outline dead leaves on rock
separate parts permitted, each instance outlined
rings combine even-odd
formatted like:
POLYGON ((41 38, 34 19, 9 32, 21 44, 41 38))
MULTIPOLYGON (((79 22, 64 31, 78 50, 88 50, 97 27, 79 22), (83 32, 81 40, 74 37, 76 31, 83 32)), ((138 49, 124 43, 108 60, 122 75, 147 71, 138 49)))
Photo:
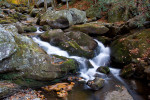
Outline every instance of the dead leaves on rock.
POLYGON ((73 82, 69 83, 71 84, 67 83, 57 83, 57 84, 44 87, 41 88, 44 89, 44 90, 49 92, 54 91, 56 91, 58 97, 64 98, 68 95, 68 91, 71 91, 74 86, 75 83, 73 82))

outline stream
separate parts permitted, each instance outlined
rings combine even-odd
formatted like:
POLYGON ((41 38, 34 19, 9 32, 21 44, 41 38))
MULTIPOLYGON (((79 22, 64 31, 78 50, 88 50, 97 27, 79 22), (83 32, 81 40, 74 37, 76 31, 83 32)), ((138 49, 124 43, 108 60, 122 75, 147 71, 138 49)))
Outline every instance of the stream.
MULTIPOLYGON (((116 90, 118 87, 125 86, 130 94, 133 98, 135 100, 145 100, 146 98, 146 93, 145 95, 147 89, 145 86, 143 89, 143 84, 139 83, 141 82, 137 80, 126 80, 120 77, 119 75, 120 69, 109 67, 110 69, 110 74, 107 75, 99 72, 96 72, 97 68, 101 66, 108 66, 109 64, 111 51, 109 47, 105 47, 102 43, 97 40, 94 40, 97 42, 98 46, 95 54, 96 54, 94 58, 90 59, 82 58, 84 57, 74 56, 70 56, 67 52, 67 51, 62 50, 59 48, 50 44, 50 43, 42 41, 39 37, 36 36, 32 37, 32 38, 34 42, 35 42, 42 48, 50 55, 53 54, 66 57, 69 58, 75 59, 79 64, 80 71, 79 69, 80 77, 84 78, 87 83, 88 80, 92 80, 96 77, 94 76, 97 75, 105 79, 105 83, 104 87, 97 91, 92 91, 87 85, 83 84, 75 84, 75 86, 72 91, 71 91, 66 99, 67 100, 104 100, 107 93, 116 90), (88 66, 90 65, 86 63, 88 62, 92 66, 88 66), (140 92, 137 90, 140 89, 140 92), (143 94, 140 94, 141 93, 143 94)), ((59 100, 59 99, 52 95, 49 95, 49 93, 44 93, 45 97, 49 99, 47 100, 59 100)), ((41 34, 44 32, 39 31, 39 27, 38 30, 36 33, 41 34)))

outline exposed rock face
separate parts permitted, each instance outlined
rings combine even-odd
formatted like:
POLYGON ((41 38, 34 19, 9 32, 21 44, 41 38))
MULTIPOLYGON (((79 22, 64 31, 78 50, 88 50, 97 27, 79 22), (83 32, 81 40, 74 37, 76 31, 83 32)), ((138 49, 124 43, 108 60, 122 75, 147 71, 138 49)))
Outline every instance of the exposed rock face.
POLYGON ((97 44, 92 38, 85 34, 81 32, 67 32, 65 33, 61 31, 63 30, 57 29, 49 31, 48 31, 43 34, 40 35, 41 39, 45 41, 49 42, 54 45, 60 47, 60 48, 65 50, 68 51, 69 54, 72 55, 82 56, 83 57, 90 58, 94 57, 94 50, 96 49, 97 45, 97 44))
POLYGON ((11 79, 15 80, 16 79, 20 79, 25 78, 23 79, 42 80, 53 80, 53 79, 62 77, 67 74, 71 71, 75 71, 77 67, 75 60, 57 56, 55 57, 50 57, 35 43, 29 38, 21 35, 17 33, 17 28, 16 30, 15 26, 9 25, 11 26, 0 26, 0 36, 2 36, 0 43, 1 46, 0 47, 2 47, 0 51, 0 75, 1 79, 11 79))
POLYGON ((107 93, 105 100, 133 100, 132 96, 130 95, 125 87, 123 87, 123 88, 117 91, 114 91, 107 93))
POLYGON ((83 11, 81 11, 75 8, 71 8, 73 9, 66 10, 54 11, 50 9, 46 10, 48 11, 42 15, 39 19, 39 23, 40 25, 44 25, 48 24, 53 28, 63 28, 61 29, 69 27, 70 25, 82 23, 86 22, 87 18, 86 20, 86 13, 83 11))
POLYGON ((0 81, 0 97, 1 99, 11 95, 19 90, 19 86, 13 83, 6 81, 0 81))
POLYGON ((106 26, 102 25, 104 24, 100 22, 91 22, 93 23, 88 23, 80 25, 76 25, 70 26, 72 27, 67 30, 70 31, 70 30, 73 31, 80 31, 85 33, 89 35, 102 35, 108 32, 109 30, 106 26))
POLYGON ((112 53, 112 61, 117 63, 126 65, 128 66, 125 66, 121 73, 122 76, 126 77, 135 76, 137 78, 145 78, 149 79, 149 76, 150 74, 148 70, 150 67, 150 49, 150 29, 144 29, 144 30, 137 32, 134 33, 130 35, 126 36, 123 37, 119 39, 114 41, 111 45, 112 53), (130 65, 127 65, 128 64, 130 65))

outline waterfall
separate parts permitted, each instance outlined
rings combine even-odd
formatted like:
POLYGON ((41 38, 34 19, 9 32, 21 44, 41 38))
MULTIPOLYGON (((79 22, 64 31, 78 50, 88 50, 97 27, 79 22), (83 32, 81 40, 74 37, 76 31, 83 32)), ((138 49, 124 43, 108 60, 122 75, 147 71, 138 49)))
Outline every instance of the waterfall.
POLYGON ((42 40, 39 39, 41 38, 33 37, 33 41, 39 44, 40 47, 44 49, 47 53, 48 54, 50 55, 53 54, 66 57, 69 58, 75 59, 79 64, 80 66, 80 76, 84 78, 86 80, 84 81, 93 80, 95 77, 94 78, 95 74, 102 74, 97 72, 96 73, 97 68, 101 66, 106 66, 108 64, 110 57, 110 51, 109 47, 105 47, 102 43, 97 40, 95 40, 98 44, 98 49, 99 51, 96 56, 92 59, 87 59, 82 57, 76 56, 69 56, 69 55, 66 51, 62 50, 59 48, 55 46, 52 46, 50 43, 42 41, 42 40), (87 65, 88 67, 87 62, 89 61, 93 67, 94 68, 89 68, 88 70, 87 65))

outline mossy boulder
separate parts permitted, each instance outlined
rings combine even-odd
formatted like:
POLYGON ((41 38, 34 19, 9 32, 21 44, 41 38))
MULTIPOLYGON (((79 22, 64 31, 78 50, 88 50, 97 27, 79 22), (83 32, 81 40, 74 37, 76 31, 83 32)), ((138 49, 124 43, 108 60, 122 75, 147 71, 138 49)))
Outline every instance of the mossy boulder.
POLYGON ((38 29, 34 26, 27 26, 23 27, 24 31, 27 32, 36 32, 37 30, 38 29))
POLYGON ((27 16, 22 14, 18 12, 11 14, 9 14, 9 17, 19 21, 22 20, 26 20, 27 18, 27 16))
POLYGON ((79 25, 74 25, 69 28, 69 29, 66 30, 71 31, 78 31, 83 32, 89 35, 101 35, 106 33, 110 30, 106 27, 105 26, 103 23, 99 22, 90 22, 92 23, 88 23, 79 25))
POLYGON ((87 83, 88 86, 93 90, 97 90, 101 89, 104 85, 105 84, 105 80, 101 78, 96 77, 94 80, 89 80, 87 83))
POLYGON ((108 16, 108 22, 113 22, 111 23, 115 22, 124 21, 130 20, 129 19, 134 17, 133 13, 135 13, 136 9, 136 7, 131 6, 133 7, 127 7, 123 5, 124 6, 114 6, 114 4, 110 10, 109 9, 108 16))
POLYGON ((29 11, 28 7, 15 7, 15 10, 20 13, 25 14, 23 13, 28 13, 29 11))
POLYGON ((2 99, 6 97, 10 96, 19 90, 19 86, 16 84, 12 83, 8 81, 0 81, 0 99, 2 99))
POLYGON ((110 70, 108 66, 100 66, 97 70, 97 71, 102 73, 107 74, 111 71, 110 70))
MULTIPOLYGON (((24 82, 20 80, 24 80, 26 83, 26 79, 29 87, 30 86, 30 82, 33 83, 37 81, 38 79, 38 82, 47 81, 53 80, 57 78, 60 78, 66 75, 70 72, 76 71, 77 67, 76 61, 75 60, 62 57, 58 56, 53 56, 51 57, 44 52, 38 45, 39 44, 34 43, 33 40, 25 36, 23 36, 17 33, 17 28, 16 30, 15 26, 9 25, 11 26, 0 26, 0 30, 4 32, 0 32, 1 35, 6 35, 2 40, 0 43, 0 45, 4 45, 6 48, 6 50, 7 51, 1 51, 0 55, 0 56, 2 60, 0 62, 0 78, 9 80, 18 81, 18 83, 22 82, 24 82), (4 54, 5 52, 7 53, 7 56, 2 56, 1 54, 4 54), (11 49, 10 51, 12 52, 7 52, 11 46, 12 51, 11 49), (11 38, 12 42, 9 40, 7 39, 11 38), (7 47, 7 43, 9 47, 8 49, 7 47), (14 53, 13 51, 14 49, 14 53), (28 81, 29 79, 29 83, 28 81)), ((42 85, 40 84, 35 84, 38 85, 42 85)))
POLYGON ((72 9, 66 10, 55 11, 50 9, 49 9, 45 12, 47 13, 45 13, 39 17, 38 23, 41 25, 47 25, 47 24, 51 26, 53 28, 62 29, 67 28, 72 25, 75 24, 83 23, 86 22, 87 18, 86 20, 86 13, 83 11, 81 11, 75 8, 70 8, 72 9))
POLYGON ((135 65, 134 64, 130 64, 126 66, 123 66, 125 67, 121 70, 120 74, 122 77, 127 78, 132 77, 134 75, 135 71, 135 65))
POLYGON ((9 24, 17 22, 17 20, 10 17, 3 17, 5 18, 0 18, 0 24, 9 24))
POLYGON ((30 16, 33 17, 37 17, 39 14, 41 10, 42 9, 33 8, 30 13, 30 16))
POLYGON ((134 61, 134 59, 140 58, 144 57, 150 47, 149 38, 150 40, 150 29, 145 29, 143 30, 138 32, 132 33, 130 34, 132 35, 127 35, 122 37, 118 39, 113 42, 112 41, 111 47, 112 53, 111 51, 112 57, 113 62, 114 62, 122 64, 128 64, 134 61))
POLYGON ((106 45, 110 44, 112 39, 108 37, 104 36, 97 36, 96 39, 106 45))
POLYGON ((53 45, 57 46, 64 50, 68 51, 69 54, 72 55, 80 56, 88 58, 90 58, 94 57, 94 50, 96 49, 97 45, 97 43, 90 37, 84 33, 80 32, 67 32, 65 33, 61 31, 63 30, 58 29, 56 30, 52 30, 48 31, 43 34, 40 35, 41 39, 45 41, 49 42, 53 45))

